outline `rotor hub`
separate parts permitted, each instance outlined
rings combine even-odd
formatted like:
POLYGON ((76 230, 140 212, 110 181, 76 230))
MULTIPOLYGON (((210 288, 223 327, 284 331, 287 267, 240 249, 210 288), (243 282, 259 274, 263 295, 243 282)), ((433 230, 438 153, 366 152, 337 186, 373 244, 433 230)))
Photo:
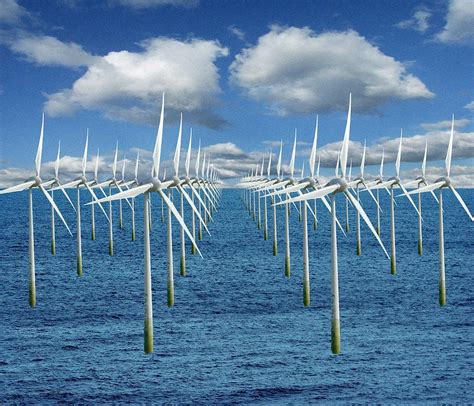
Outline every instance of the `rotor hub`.
POLYGON ((347 190, 348 186, 346 180, 342 178, 334 178, 326 185, 330 186, 337 185, 340 187, 333 192, 333 193, 337 193, 344 192, 347 190))
POLYGON ((451 186, 451 179, 448 177, 442 177, 438 179, 434 182, 436 183, 440 182, 444 182, 444 185, 440 186, 443 187, 447 187, 451 186))
POLYGON ((35 184, 36 182, 35 186, 39 186, 42 182, 41 178, 39 176, 35 176, 34 178, 35 184))
POLYGON ((161 185, 162 185, 160 180, 156 177, 151 179, 152 187, 150 190, 150 191, 155 192, 161 189, 161 185))

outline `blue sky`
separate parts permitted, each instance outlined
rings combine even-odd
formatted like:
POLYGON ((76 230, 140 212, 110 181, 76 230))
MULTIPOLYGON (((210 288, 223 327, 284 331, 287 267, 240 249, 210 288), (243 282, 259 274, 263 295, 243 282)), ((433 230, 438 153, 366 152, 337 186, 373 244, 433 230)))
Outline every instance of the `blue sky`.
MULTIPOLYGON (((334 166, 337 145, 330 146, 342 138, 349 90, 353 93, 354 112, 351 139, 360 143, 367 139, 369 164, 378 162, 382 143, 388 151, 389 162, 394 156, 395 139, 403 126, 406 139, 406 177, 420 165, 425 136, 429 138, 429 156, 434 176, 439 173, 446 148, 446 122, 454 112, 458 122, 454 153, 458 179, 464 185, 473 185, 474 128, 472 123, 474 107, 473 65, 474 25, 474 0, 460 0, 423 2, 407 1, 322 1, 112 0, 107 1, 65 0, 38 1, 0 0, 1 103, 0 132, 0 183, 6 184, 8 179, 22 176, 32 169, 42 111, 46 111, 44 162, 54 160, 58 139, 62 144, 62 152, 70 158, 62 163, 67 174, 75 169, 75 158, 81 155, 86 128, 91 129, 90 151, 99 148, 104 156, 100 171, 106 170, 117 139, 122 153, 133 154, 137 148, 152 150, 161 92, 166 91, 167 98, 163 157, 170 158, 176 143, 178 113, 183 110, 185 125, 185 144, 190 126, 220 166, 224 177, 239 176, 261 159, 273 142, 282 139, 289 144, 297 127, 300 141, 298 165, 308 156, 306 143, 311 142, 316 113, 320 119, 319 143, 324 167, 334 166)), ((355 144, 352 153, 355 161, 360 158, 360 144, 355 144)), ((289 161, 290 145, 286 145, 284 159, 289 161)))

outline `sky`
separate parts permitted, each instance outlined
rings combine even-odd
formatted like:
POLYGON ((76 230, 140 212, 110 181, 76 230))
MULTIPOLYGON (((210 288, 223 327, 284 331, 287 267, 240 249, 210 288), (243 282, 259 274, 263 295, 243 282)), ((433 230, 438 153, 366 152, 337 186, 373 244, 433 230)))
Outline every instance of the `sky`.
POLYGON ((444 163, 452 114, 456 115, 452 178, 457 187, 474 187, 474 0, 424 1, 374 1, 195 0, 0 0, 0 188, 15 184, 32 175, 42 113, 45 113, 45 141, 43 153, 43 177, 52 173, 59 139, 61 143, 60 178, 70 179, 78 175, 87 127, 90 133, 88 170, 92 171, 94 159, 100 149, 99 178, 109 177, 115 145, 118 140, 120 166, 125 159, 127 176, 131 176, 137 151, 141 150, 140 176, 148 175, 163 91, 166 95, 163 164, 169 167, 177 140, 179 115, 184 114, 183 143, 186 147, 192 126, 194 155, 198 139, 223 178, 232 184, 273 153, 274 162, 280 140, 284 141, 283 168, 287 172, 295 130, 298 135, 296 168, 307 162, 317 114, 319 118, 318 151, 324 176, 332 176, 345 125, 349 96, 352 92, 353 111, 349 157, 359 166, 364 140, 367 144, 367 173, 378 174, 382 147, 386 155, 385 174, 392 175, 400 132, 403 128, 402 177, 409 179, 418 176, 426 140, 428 144, 428 177, 432 180, 444 174, 444 163))

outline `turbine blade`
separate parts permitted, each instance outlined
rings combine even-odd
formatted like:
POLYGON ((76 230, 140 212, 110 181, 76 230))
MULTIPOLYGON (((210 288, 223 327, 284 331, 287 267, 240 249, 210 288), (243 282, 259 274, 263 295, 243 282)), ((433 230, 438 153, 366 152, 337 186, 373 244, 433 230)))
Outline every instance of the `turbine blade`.
POLYGON ((451 127, 450 136, 447 153, 445 162, 446 166, 446 176, 448 176, 449 178, 451 166, 452 151, 454 132, 454 114, 452 117, 452 123, 451 127))
POLYGON ((38 145, 37 150, 35 161, 36 176, 40 176, 40 172, 42 155, 43 144, 44 130, 44 112, 42 115, 42 121, 40 133, 40 137, 38 145))
POLYGON ((29 181, 18 185, 16 185, 0 191, 0 194, 4 194, 17 192, 22 191, 29 188, 35 184, 37 182, 33 181, 29 181))
POLYGON ((171 211, 173 215, 178 221, 181 226, 184 230, 191 242, 193 246, 195 246, 198 252, 202 259, 202 255, 192 235, 188 229, 184 221, 179 212, 171 201, 161 189, 158 189, 158 192, 160 196, 161 196, 165 203, 171 211))
POLYGON ((426 171, 427 151, 427 146, 428 148, 427 141, 427 137, 426 139, 425 146, 425 150, 423 159, 422 164, 422 175, 424 179, 426 171))
MULTIPOLYGON (((116 185, 120 192, 121 192, 125 191, 119 186, 121 185, 117 184, 116 185)), ((131 209, 133 210, 132 206, 129 200, 127 199, 125 199, 131 209)))
POLYGON ((175 175, 178 176, 179 166, 181 148, 182 128, 182 126, 183 116, 181 112, 180 118, 180 122, 178 134, 178 137, 175 151, 173 163, 174 165, 175 175))
POLYGON ((330 185, 305 194, 288 199, 284 200, 281 202, 275 204, 275 205, 279 205, 287 203, 292 203, 300 201, 304 201, 307 200, 320 198, 335 191, 336 190, 341 186, 337 185, 330 185))
POLYGON ((287 188, 281 189, 273 192, 266 195, 266 197, 270 197, 274 195, 287 193, 285 194, 287 194, 299 191, 310 185, 310 182, 305 181, 305 182, 300 183, 287 188))
POLYGON ((162 97, 162 102, 160 118, 159 125, 156 137, 154 149, 153 154, 153 163, 152 176, 158 177, 159 173, 160 161, 162 141, 163 134, 164 118, 164 109, 165 95, 163 92, 162 97))
POLYGON ((114 201, 126 198, 132 198, 144 193, 153 187, 153 183, 148 183, 123 192, 119 193, 99 199, 96 201, 85 204, 87 205, 112 201, 114 201))
POLYGON ((102 205, 99 201, 97 197, 93 191, 90 187, 90 186, 86 184, 86 187, 89 192, 91 195, 94 201, 98 204, 101 210, 109 222, 110 222, 110 220, 105 210, 102 205))
POLYGON ((71 205, 75 213, 76 211, 76 209, 72 201, 66 191, 59 182, 59 181, 57 182, 60 187, 60 189, 65 196, 68 201, 71 205))
POLYGON ((340 163, 342 175, 343 178, 345 178, 348 153, 349 144, 350 138, 351 116, 351 110, 352 98, 350 93, 349 101, 349 105, 346 124, 345 132, 340 154, 341 155, 340 159, 340 163))
POLYGON ((42 192, 45 196, 54 209, 67 229, 70 235, 72 236, 72 234, 65 220, 56 204, 53 199, 42 185, 40 183, 39 187, 42 192))
MULTIPOLYGON (((330 214, 331 212, 331 207, 325 196, 320 199, 321 200, 328 211, 330 214)), ((343 234, 346 238, 347 236, 344 229, 337 218, 336 216, 336 222, 340 230, 343 234)))
POLYGON ((439 204, 439 201, 436 195, 433 191, 430 191, 430 192, 437 203, 439 204))
POLYGON ((401 129, 399 145, 396 161, 395 165, 396 171, 396 175, 398 178, 400 173, 401 157, 402 145, 403 133, 401 129))
POLYGON ((176 186, 180 192, 181 193, 182 193, 184 197, 204 227, 209 236, 210 235, 211 235, 199 211, 194 204, 194 203, 187 192, 184 189, 181 185, 176 186))
POLYGON ((467 213, 471 220, 472 221, 474 221, 473 217, 470 212, 466 204, 460 195, 455 188, 451 185, 449 187, 454 194, 456 198, 464 209, 466 213, 467 213))
POLYGON ((421 218, 422 219, 421 213, 419 212, 418 208, 414 202, 412 198, 408 193, 406 189, 405 189, 403 185, 399 184, 400 188, 402 189, 403 193, 408 199, 416 211, 417 213, 421 218))
POLYGON ((415 179, 415 180, 410 181, 404 184, 403 186, 406 188, 411 188, 413 186, 418 185, 419 182, 420 181, 415 179))
POLYGON ((84 151, 83 155, 82 166, 82 175, 85 176, 86 170, 87 161, 88 147, 88 141, 89 129, 87 129, 86 139, 84 151))
POLYGON ((422 187, 408 192, 408 195, 413 195, 413 194, 429 192, 439 188, 445 184, 444 180, 439 182, 433 183, 433 184, 422 187))
POLYGON ((56 160, 55 165, 55 178, 57 179, 59 176, 59 172, 60 154, 60 140, 58 143, 58 147, 56 160))
POLYGON ((67 183, 60 186, 58 186, 50 190, 56 191, 54 190, 60 189, 64 189, 71 188, 75 187, 81 183, 82 183, 82 180, 80 178, 79 180, 75 180, 67 183))
POLYGON ((197 192, 195 187, 191 184, 190 187, 194 195, 198 200, 201 204, 203 208, 206 212, 207 214, 210 218, 212 221, 212 217, 210 212, 207 207, 207 206, 202 199, 199 193, 197 192))
POLYGON ((356 198, 354 198, 351 194, 346 191, 344 193, 349 200, 353 203, 353 205, 359 213, 375 237, 382 248, 387 258, 391 258, 390 257, 383 244, 378 234, 372 224, 370 220, 360 204, 359 203, 356 198))
POLYGON ((379 209, 382 213, 382 210, 379 204, 379 203, 373 193, 368 187, 367 189, 367 184, 366 186, 365 182, 362 182, 362 183, 366 188, 371 197, 376 204, 376 207, 377 205, 379 209))

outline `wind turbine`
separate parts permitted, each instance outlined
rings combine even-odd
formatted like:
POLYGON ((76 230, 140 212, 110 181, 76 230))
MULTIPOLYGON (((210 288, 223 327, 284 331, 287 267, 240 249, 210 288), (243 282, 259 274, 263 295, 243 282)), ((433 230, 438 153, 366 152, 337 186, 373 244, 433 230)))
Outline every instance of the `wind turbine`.
MULTIPOLYGON (((415 185, 419 188, 423 185, 428 185, 426 178, 426 171, 427 149, 427 140, 426 138, 424 156, 423 158, 421 171, 422 173, 420 177, 419 175, 416 179, 405 184, 405 189, 415 185)), ((422 255, 423 247, 422 222, 421 211, 422 211, 421 206, 421 194, 418 194, 418 213, 419 211, 418 220, 418 253, 420 257, 422 255)), ((439 203, 437 198, 432 189, 431 193, 437 203, 439 203)))
MULTIPOLYGON (((360 175, 352 183, 351 179, 352 161, 349 172, 349 179, 351 184, 354 185, 355 184, 357 201, 360 203, 360 196, 359 189, 361 185, 364 186, 376 204, 378 209, 380 209, 377 199, 369 188, 367 188, 367 184, 364 175, 365 164, 366 154, 366 143, 364 140, 364 145, 363 152, 361 160, 360 169, 360 175)), ((360 219, 360 215, 358 211, 356 214, 356 253, 359 257, 361 254, 361 240, 360 219)), ((346 214, 349 208, 346 205, 346 214)))
MULTIPOLYGON (((345 198, 346 219, 346 225, 345 229, 347 234, 350 230, 349 217, 349 200, 345 198)), ((348 178, 349 183, 352 179, 352 160, 351 158, 350 162, 348 178)))
MULTIPOLYGON (((151 178, 147 183, 105 198, 100 199, 99 202, 103 202, 135 197, 139 195, 143 194, 144 198, 144 249, 145 267, 144 280, 145 310, 144 333, 144 350, 147 354, 153 352, 153 318, 152 299, 151 276, 150 228, 149 211, 149 201, 150 193, 155 192, 159 194, 170 211, 184 229, 192 243, 196 244, 184 221, 179 212, 164 191, 174 181, 168 182, 161 182, 159 178, 160 161, 164 120, 164 94, 163 94, 160 118, 153 154, 153 165, 151 174, 151 178)), ((199 248, 195 247, 200 255, 199 248)))
MULTIPOLYGON (((207 232, 209 233, 209 231, 193 201, 183 187, 185 185, 189 185, 189 179, 186 175, 182 180, 179 176, 179 168, 181 148, 182 132, 182 113, 181 115, 178 136, 173 163, 175 175, 167 188, 177 188, 180 195, 180 215, 184 220, 184 199, 186 199, 194 214, 198 216, 199 221, 202 222, 207 232)), ((180 262, 180 276, 186 276, 186 266, 185 243, 185 230, 181 225, 180 232, 181 251, 180 262)), ((172 231, 171 226, 171 214, 168 209, 168 249, 170 254, 169 261, 169 267, 171 267, 170 273, 172 279, 172 240, 171 235, 172 231)), ((188 155, 186 159, 187 173, 189 173, 190 149, 190 144, 188 150, 188 155)))
MULTIPOLYGON (((385 182, 380 183, 375 185, 374 188, 383 188, 390 187, 390 199, 391 221, 391 274, 394 275, 396 274, 396 258, 395 235, 395 228, 394 205, 395 204, 394 197, 394 187, 400 187, 404 194, 408 199, 413 207, 419 216, 422 216, 406 189, 401 182, 400 177, 401 154, 402 148, 403 132, 401 131, 398 151, 395 166, 396 171, 396 175, 390 178, 385 182)), ((366 189, 368 192, 371 187, 367 185, 366 189)))
MULTIPOLYGON (((81 210, 80 195, 81 187, 85 187, 91 195, 94 201, 98 201, 97 197, 89 184, 90 183, 86 177, 86 171, 88 148, 88 142, 89 132, 87 128, 86 138, 82 163, 82 172, 81 177, 71 182, 62 185, 52 190, 59 189, 76 188, 76 197, 77 201, 76 206, 76 219, 77 223, 76 232, 76 271, 78 276, 82 276, 83 272, 82 249, 81 217, 81 210)), ((108 220, 109 220, 106 213, 101 204, 99 206, 108 220)))
MULTIPOLYGON (((268 226, 267 201, 267 197, 265 194, 264 199, 264 241, 268 240, 268 226)), ((272 155, 272 151, 270 151, 269 156, 269 158, 267 168, 267 182, 270 178, 271 167, 272 155)))
POLYGON ((33 189, 38 188, 43 194, 54 209, 66 227, 69 233, 72 235, 70 230, 59 209, 53 199, 48 193, 40 176, 43 143, 44 131, 44 114, 43 112, 39 141, 36 154, 35 163, 35 176, 18 185, 13 186, 4 190, 0 191, 0 194, 4 194, 18 192, 29 189, 29 197, 28 201, 29 207, 28 213, 29 233, 28 245, 29 249, 29 304, 32 308, 36 306, 36 287, 35 262, 34 239, 33 210, 33 189))
MULTIPOLYGON (((42 183, 44 187, 52 187, 61 185, 59 178, 60 151, 60 143, 59 141, 58 146, 57 156, 55 164, 55 174, 53 178, 48 181, 42 183)), ((56 252, 55 223, 55 210, 53 206, 51 206, 51 254, 54 256, 56 252)), ((63 188, 62 191, 71 205, 74 211, 76 210, 69 196, 63 188)), ((51 198, 54 199, 54 193, 51 189, 51 198)))
POLYGON ((450 189, 471 220, 474 221, 474 219, 469 210, 466 204, 458 192, 454 187, 450 178, 451 164, 454 133, 454 115, 453 115, 450 135, 445 163, 446 171, 446 175, 440 178, 430 185, 422 187, 413 191, 409 192, 409 194, 430 192, 438 189, 439 211, 439 304, 443 307, 446 303, 446 293, 445 270, 444 232, 443 205, 443 189, 450 189))
POLYGON ((332 275, 332 310, 331 347, 334 354, 340 353, 340 323, 339 300, 338 273, 337 239, 336 216, 336 198, 337 194, 342 193, 350 200, 353 205, 360 214, 374 235, 387 256, 388 256, 383 244, 362 207, 357 200, 348 191, 349 185, 346 179, 346 166, 348 153, 350 133, 351 115, 351 97, 350 95, 346 126, 340 156, 340 161, 342 176, 337 178, 337 176, 320 189, 287 200, 286 202, 315 199, 320 198, 327 195, 331 195, 331 253, 332 275))

